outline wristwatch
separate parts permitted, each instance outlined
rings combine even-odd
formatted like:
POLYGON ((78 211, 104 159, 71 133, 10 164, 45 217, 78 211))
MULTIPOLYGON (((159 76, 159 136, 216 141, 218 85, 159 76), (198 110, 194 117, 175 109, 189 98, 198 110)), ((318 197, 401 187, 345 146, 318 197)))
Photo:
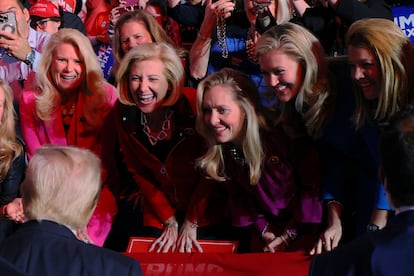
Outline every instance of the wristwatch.
POLYGON ((35 51, 32 47, 31 50, 26 57, 26 60, 23 62, 26 64, 31 67, 32 67, 35 59, 35 51))
POLYGON ((380 230, 380 227, 378 225, 374 224, 368 224, 367 229, 368 232, 375 232, 380 230))

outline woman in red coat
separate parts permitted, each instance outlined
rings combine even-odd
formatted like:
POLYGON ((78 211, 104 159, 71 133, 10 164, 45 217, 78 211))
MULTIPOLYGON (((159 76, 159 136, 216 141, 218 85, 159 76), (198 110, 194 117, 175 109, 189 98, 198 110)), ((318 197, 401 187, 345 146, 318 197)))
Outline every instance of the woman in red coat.
POLYGON ((174 48, 164 43, 141 44, 130 50, 125 56, 121 62, 117 76, 119 99, 116 105, 116 126, 125 163, 134 180, 142 196, 143 208, 143 222, 146 230, 144 235, 157 237, 149 251, 165 252, 175 249, 179 226, 183 220, 190 199, 196 184, 200 178, 195 166, 195 160, 202 155, 203 148, 203 139, 195 132, 195 116, 193 110, 195 102, 191 102, 189 97, 183 95, 184 71, 181 61, 174 48))

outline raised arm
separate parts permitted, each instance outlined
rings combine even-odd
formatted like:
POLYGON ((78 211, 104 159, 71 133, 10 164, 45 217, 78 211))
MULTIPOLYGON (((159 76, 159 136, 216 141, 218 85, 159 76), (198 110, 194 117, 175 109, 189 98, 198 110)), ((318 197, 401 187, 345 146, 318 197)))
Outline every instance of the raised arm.
POLYGON ((209 61, 210 51, 212 39, 211 39, 213 31, 215 28, 217 19, 216 15, 221 12, 224 13, 224 17, 226 18, 230 17, 234 9, 235 5, 232 1, 228 0, 220 0, 216 2, 212 3, 211 0, 207 0, 205 10, 205 15, 196 39, 190 51, 190 73, 193 78, 198 79, 203 79, 206 75, 209 61))

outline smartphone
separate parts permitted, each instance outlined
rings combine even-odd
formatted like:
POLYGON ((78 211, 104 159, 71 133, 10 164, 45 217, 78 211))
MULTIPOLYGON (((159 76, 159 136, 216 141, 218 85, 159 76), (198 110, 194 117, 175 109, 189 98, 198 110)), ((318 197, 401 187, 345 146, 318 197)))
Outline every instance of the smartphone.
POLYGON ((15 34, 17 31, 16 17, 14 12, 9 12, 5 13, 1 13, 0 16, 0 30, 15 34))

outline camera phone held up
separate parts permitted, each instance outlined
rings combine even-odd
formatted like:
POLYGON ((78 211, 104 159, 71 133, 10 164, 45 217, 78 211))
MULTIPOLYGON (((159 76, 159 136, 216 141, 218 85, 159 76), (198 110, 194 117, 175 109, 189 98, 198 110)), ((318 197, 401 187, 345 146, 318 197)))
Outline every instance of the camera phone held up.
POLYGON ((5 13, 0 13, 0 30, 5 31, 9 33, 16 33, 16 20, 15 13, 13 12, 7 12, 5 13))

